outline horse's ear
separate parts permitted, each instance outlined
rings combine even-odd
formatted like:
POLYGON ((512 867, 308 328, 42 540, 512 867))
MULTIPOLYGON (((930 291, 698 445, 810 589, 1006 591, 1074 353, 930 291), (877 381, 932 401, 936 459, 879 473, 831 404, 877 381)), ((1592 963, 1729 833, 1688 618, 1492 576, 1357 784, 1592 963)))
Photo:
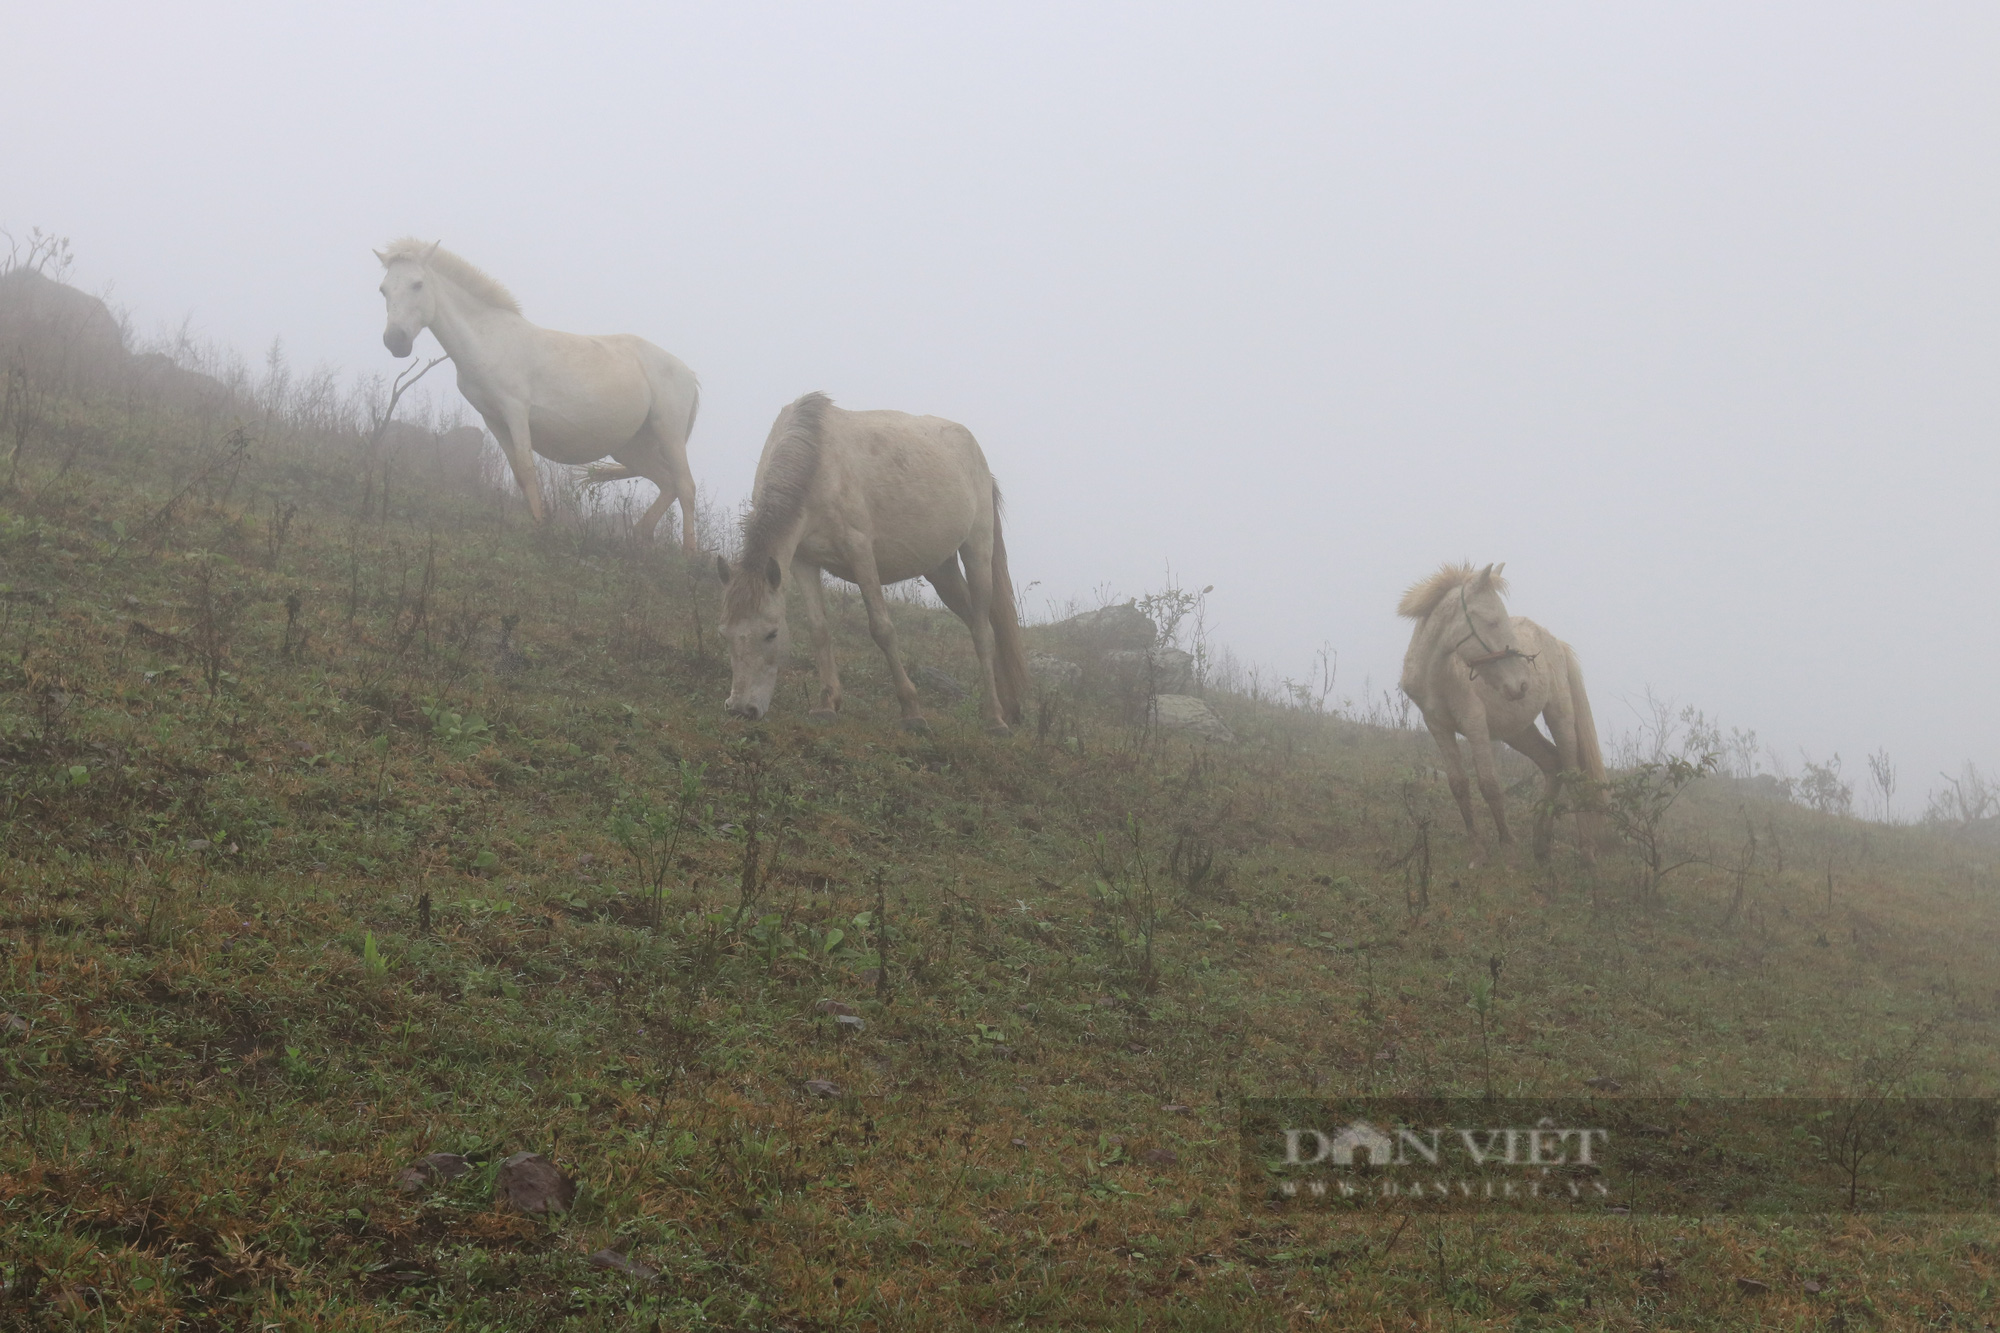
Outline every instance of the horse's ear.
POLYGON ((1490 587, 1494 575, 1496 571, 1494 565, 1490 563, 1483 568, 1474 581, 1475 587, 1482 591, 1490 587))
POLYGON ((388 257, 382 250, 373 250, 372 252, 381 264, 386 268, 390 262, 388 257))
POLYGON ((718 552, 716 559, 716 568, 719 581, 725 585, 729 582, 731 575, 726 558, 718 552))
POLYGON ((782 568, 774 557, 769 557, 765 576, 773 590, 780 588, 782 581, 782 568))
POLYGON ((1499 578, 1503 573, 1506 562, 1500 562, 1492 567, 1492 577, 1499 578))
POLYGON ((434 242, 433 245, 425 254, 423 261, 427 266, 441 246, 441 239, 434 242))

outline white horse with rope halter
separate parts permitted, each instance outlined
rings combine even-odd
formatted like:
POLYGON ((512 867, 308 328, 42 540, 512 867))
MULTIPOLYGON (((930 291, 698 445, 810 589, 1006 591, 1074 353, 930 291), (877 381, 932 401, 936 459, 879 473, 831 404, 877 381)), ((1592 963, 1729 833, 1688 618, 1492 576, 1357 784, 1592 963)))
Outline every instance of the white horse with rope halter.
POLYGON ((1474 774, 1503 844, 1512 840, 1491 742, 1500 739, 1535 762, 1547 777, 1547 797, 1537 814, 1535 843, 1537 855, 1547 855, 1554 811, 1566 784, 1578 778, 1585 798, 1578 804, 1579 827, 1586 856, 1595 838, 1593 809, 1606 772, 1575 651, 1531 620, 1510 615, 1501 597, 1507 588, 1500 566, 1446 565, 1405 592, 1398 612, 1417 622, 1405 660, 1401 685, 1418 707, 1439 748, 1446 775, 1469 834, 1478 835, 1458 736, 1467 738, 1474 774))

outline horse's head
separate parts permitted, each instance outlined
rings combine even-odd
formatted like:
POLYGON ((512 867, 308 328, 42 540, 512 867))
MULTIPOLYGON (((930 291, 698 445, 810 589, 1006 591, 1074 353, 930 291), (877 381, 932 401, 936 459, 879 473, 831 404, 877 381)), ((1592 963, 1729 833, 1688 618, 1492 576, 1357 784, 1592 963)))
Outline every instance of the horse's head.
POLYGON ((1532 685, 1532 658, 1522 652, 1513 623, 1495 583, 1505 566, 1490 564, 1460 587, 1457 600, 1459 638, 1454 652, 1477 679, 1482 679, 1512 702, 1524 698, 1532 685))
POLYGON ((427 279, 430 256, 438 247, 433 245, 430 252, 419 257, 392 246, 392 253, 375 252, 386 272, 380 288, 387 306, 387 323, 383 337, 384 345, 397 358, 410 356, 416 336, 431 323, 436 311, 435 284, 427 279))
POLYGON ((720 632, 729 649, 732 677, 726 712, 754 721, 768 714, 782 656, 788 644, 782 568, 775 558, 768 558, 763 569, 738 566, 733 572, 725 559, 718 555, 717 566, 724 588, 724 614, 720 632))

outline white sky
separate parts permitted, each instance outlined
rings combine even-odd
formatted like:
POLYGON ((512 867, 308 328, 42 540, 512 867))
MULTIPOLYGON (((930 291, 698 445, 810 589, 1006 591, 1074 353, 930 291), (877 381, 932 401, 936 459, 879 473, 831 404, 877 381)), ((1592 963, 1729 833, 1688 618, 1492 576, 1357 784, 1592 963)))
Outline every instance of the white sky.
POLYGON ((190 315, 204 335, 253 355, 280 333, 298 362, 387 370, 373 246, 404 232, 441 240, 511 285, 538 323, 585 332, 636 331, 688 360, 706 386, 690 460, 710 496, 741 497, 775 410, 814 387, 846 405, 942 413, 973 428, 1007 488, 1014 575, 1059 596, 1158 587, 1167 561, 1191 585, 1213 582, 1218 636, 1245 656, 1300 674, 1322 640, 1340 649, 1344 685, 1393 684, 1408 630, 1392 613, 1399 590, 1445 557, 1507 561, 1514 607, 1578 645, 1607 732, 1647 684, 1799 754, 1893 752, 1911 813, 1940 768, 2000 760, 2000 610, 2000 385, 2000 8, 1988 3, 957 5, 40 5, 11 13, 0 58, 0 223, 70 234, 85 287, 111 282, 143 330, 190 315))

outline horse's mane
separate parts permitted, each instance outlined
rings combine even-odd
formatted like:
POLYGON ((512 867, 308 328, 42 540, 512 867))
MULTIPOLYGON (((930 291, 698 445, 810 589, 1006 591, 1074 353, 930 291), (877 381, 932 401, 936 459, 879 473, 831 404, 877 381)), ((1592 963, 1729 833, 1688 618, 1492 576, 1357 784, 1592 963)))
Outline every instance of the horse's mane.
POLYGON ((380 255, 384 265, 405 259, 423 262, 454 282, 470 295, 485 304, 517 314, 521 313, 518 302, 505 286, 457 254, 412 237, 404 237, 391 243, 380 255))
MULTIPOLYGON (((1419 620, 1425 619, 1444 597, 1477 577, 1481 571, 1467 562, 1443 564, 1434 574, 1412 585, 1404 594, 1398 606, 1398 615, 1419 620)), ((1492 578, 1492 586, 1496 592, 1503 594, 1509 589, 1504 576, 1497 574, 1492 578)))
POLYGON ((738 569, 740 576, 731 580, 726 600, 731 613, 745 614, 753 610, 767 586, 761 567, 772 557, 776 546, 798 519, 820 465, 824 414, 833 405, 826 394, 816 391, 802 396, 786 409, 784 428, 770 449, 769 460, 753 510, 743 521, 743 546, 738 569))

